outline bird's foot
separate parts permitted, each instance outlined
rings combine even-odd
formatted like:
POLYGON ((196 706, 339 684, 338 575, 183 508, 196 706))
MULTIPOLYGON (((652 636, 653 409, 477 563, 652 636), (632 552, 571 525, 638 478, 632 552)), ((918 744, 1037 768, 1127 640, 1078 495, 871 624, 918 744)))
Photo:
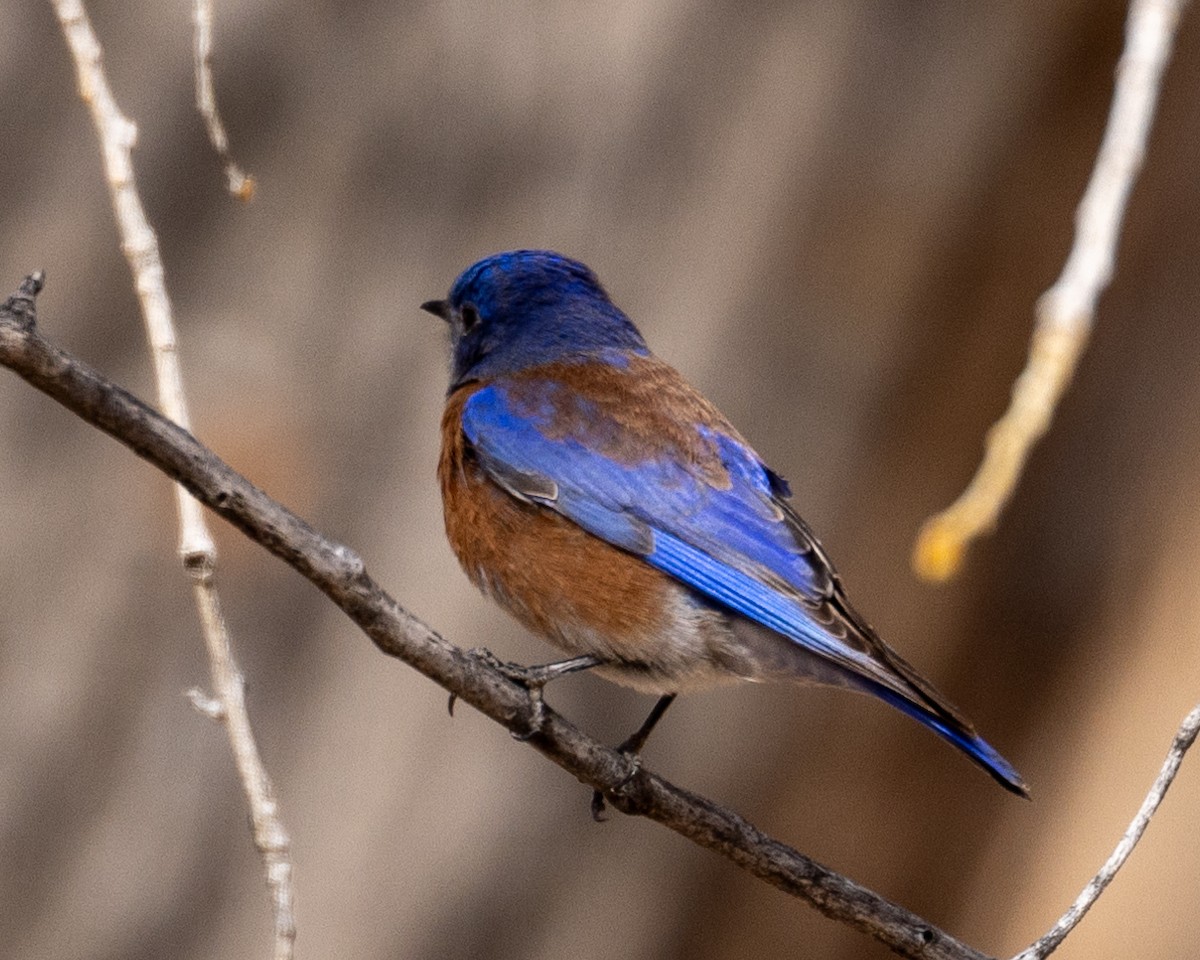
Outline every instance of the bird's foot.
POLYGON ((485 648, 475 648, 467 652, 472 658, 496 670, 512 681, 526 687, 529 691, 539 690, 551 681, 568 674, 588 669, 603 663, 599 658, 587 655, 541 665, 529 666, 502 661, 485 648))
MULTIPOLYGON (((590 656, 582 656, 563 661, 534 666, 528 666, 502 661, 485 648, 473 648, 467 652, 471 658, 495 670, 510 680, 525 688, 533 704, 534 715, 526 731, 511 731, 512 736, 519 741, 527 741, 541 730, 545 719, 545 707, 542 690, 551 681, 565 675, 594 667, 602 663, 601 659, 590 656)), ((452 712, 454 699, 452 695, 450 706, 452 712)))
MULTIPOLYGON (((545 706, 542 695, 542 689, 551 677, 545 676, 543 670, 537 667, 527 667, 514 663, 502 661, 486 648, 479 647, 468 650, 467 655, 473 660, 498 672, 508 679, 524 687, 529 694, 533 709, 533 715, 526 730, 510 730, 510 735, 519 742, 526 742, 540 731, 544 722, 545 706)), ((452 714, 456 697, 451 693, 449 708, 452 714)))
MULTIPOLYGON (((622 779, 608 793, 617 794, 633 780, 641 768, 641 759, 638 754, 629 752, 623 743, 617 750, 629 760, 629 769, 622 779)), ((606 821, 605 811, 607 806, 604 793, 596 789, 593 793, 590 807, 593 820, 598 823, 606 821)))
MULTIPOLYGON (((617 747, 616 751, 630 761, 629 769, 626 774, 610 793, 618 793, 636 776, 641 766, 640 754, 650 734, 675 699, 675 692, 660 697, 646 719, 640 727, 617 747)), ((602 791, 594 791, 591 806, 592 818, 599 823, 604 821, 605 800, 602 791)))
MULTIPOLYGON (((465 652, 466 657, 474 661, 497 670, 508 676, 510 675, 502 668, 510 667, 519 669, 519 665, 511 664, 506 664, 501 661, 486 648, 479 647, 470 649, 465 652)), ((448 699, 448 712, 452 718, 459 695, 452 692, 448 699)))

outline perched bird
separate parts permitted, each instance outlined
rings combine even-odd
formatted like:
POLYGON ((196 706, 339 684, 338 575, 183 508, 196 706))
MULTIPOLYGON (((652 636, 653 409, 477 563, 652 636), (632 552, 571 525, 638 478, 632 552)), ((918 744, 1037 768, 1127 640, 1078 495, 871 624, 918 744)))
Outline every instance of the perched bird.
POLYGON ((848 602, 839 577, 814 534, 789 503, 789 484, 770 469, 720 412, 674 369, 651 352, 634 324, 610 299, 594 274, 583 264, 550 251, 520 250, 490 256, 469 267, 453 283, 448 298, 421 304, 450 325, 452 369, 442 428, 439 475, 448 540, 474 585, 574 659, 530 670, 536 682, 583 668, 661 698, 649 719, 622 747, 635 752, 676 694, 734 680, 815 682, 873 694, 939 733, 1015 794, 1028 795, 1022 778, 918 672, 880 639, 848 602))

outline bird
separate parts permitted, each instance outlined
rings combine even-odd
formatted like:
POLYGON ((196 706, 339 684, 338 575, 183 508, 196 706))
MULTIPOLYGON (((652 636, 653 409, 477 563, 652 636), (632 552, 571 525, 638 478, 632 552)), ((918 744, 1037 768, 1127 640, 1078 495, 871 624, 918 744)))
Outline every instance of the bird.
POLYGON ((790 488, 707 398, 650 349, 634 323, 611 299, 591 268, 550 250, 521 249, 486 256, 456 277, 446 297, 420 305, 448 325, 451 351, 450 380, 442 420, 438 474, 448 543, 473 585, 570 658, 521 673, 533 686, 582 669, 660 698, 644 724, 619 749, 635 756, 676 695, 736 681, 786 681, 821 684, 871 694, 932 729, 1014 794, 1029 796, 1022 777, 924 677, 885 642, 849 602, 840 577, 820 542, 792 505, 790 488))

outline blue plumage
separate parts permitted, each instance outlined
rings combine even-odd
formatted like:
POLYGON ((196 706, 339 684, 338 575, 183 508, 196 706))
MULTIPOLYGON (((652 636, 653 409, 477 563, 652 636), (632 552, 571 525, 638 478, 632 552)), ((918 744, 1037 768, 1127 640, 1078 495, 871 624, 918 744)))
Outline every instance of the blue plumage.
POLYGON ((457 305, 455 315, 461 324, 470 325, 472 313, 480 322, 454 339, 452 387, 460 385, 466 378, 479 379, 507 374, 584 350, 628 351, 639 354, 649 352, 639 332, 626 315, 612 304, 594 274, 585 265, 556 255, 532 257, 538 251, 516 251, 485 258, 467 269, 455 280, 447 303, 457 305), (527 269, 536 260, 536 274, 527 269), (470 305, 466 317, 463 312, 464 305, 470 305))

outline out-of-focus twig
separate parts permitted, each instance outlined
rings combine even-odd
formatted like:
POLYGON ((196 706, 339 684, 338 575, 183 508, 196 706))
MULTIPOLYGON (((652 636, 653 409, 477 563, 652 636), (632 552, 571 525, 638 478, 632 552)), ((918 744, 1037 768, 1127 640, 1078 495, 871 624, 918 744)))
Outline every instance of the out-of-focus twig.
POLYGON ((253 177, 244 173, 232 157, 227 134, 217 108, 211 62, 212 56, 213 13, 212 0, 194 0, 193 9, 194 33, 194 77, 197 108, 203 119, 212 145, 220 160, 226 175, 229 192, 240 201, 252 200, 257 184, 253 177))
POLYGON ((1126 861, 1141 837, 1175 777, 1185 754, 1195 741, 1200 730, 1200 704, 1186 716, 1176 733, 1161 770, 1137 813, 1105 864, 1079 895, 1073 904, 1046 934, 1014 958, 1014 960, 1043 960, 1051 954, 1080 921, 1126 861))
POLYGON ((1163 72, 1169 56, 1179 16, 1187 0, 1133 0, 1127 22, 1125 46, 1117 70, 1115 90, 1106 129, 1092 175, 1077 212, 1074 244, 1059 279, 1039 300, 1028 362, 1015 383, 1009 408, 988 432, 983 460, 969 485, 954 503, 925 522, 914 547, 913 566, 919 576, 930 581, 946 581, 958 571, 968 544, 992 529, 1016 486, 1033 445, 1042 437, 1091 333, 1097 300, 1111 279, 1122 218, 1131 188, 1142 162, 1163 72))
MULTIPOLYGON (((156 237, 147 220, 136 186, 131 158, 137 127, 121 113, 103 71, 101 49, 81 0, 51 0, 76 66, 80 95, 89 108, 102 149, 103 162, 122 245, 133 276, 153 358, 160 406, 167 417, 186 429, 190 428, 171 308, 156 237)), ((251 815, 254 842, 263 859, 273 903, 275 960, 290 960, 295 934, 289 840, 278 811, 273 788, 258 750, 244 702, 244 685, 221 612, 215 581, 216 551, 200 505, 181 485, 176 487, 180 526, 179 552, 191 581, 206 643, 215 694, 251 815)))

